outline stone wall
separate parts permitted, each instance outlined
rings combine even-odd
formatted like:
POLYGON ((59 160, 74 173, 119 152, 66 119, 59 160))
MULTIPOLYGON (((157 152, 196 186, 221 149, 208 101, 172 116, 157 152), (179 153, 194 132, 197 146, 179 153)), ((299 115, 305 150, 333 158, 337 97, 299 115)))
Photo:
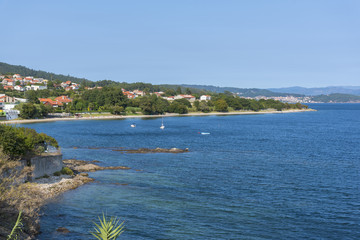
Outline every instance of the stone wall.
POLYGON ((52 154, 48 154, 34 157, 30 160, 31 166, 35 169, 33 170, 32 179, 33 179, 41 177, 45 175, 52 175, 54 172, 59 171, 63 168, 62 155, 61 153, 56 153, 52 154))

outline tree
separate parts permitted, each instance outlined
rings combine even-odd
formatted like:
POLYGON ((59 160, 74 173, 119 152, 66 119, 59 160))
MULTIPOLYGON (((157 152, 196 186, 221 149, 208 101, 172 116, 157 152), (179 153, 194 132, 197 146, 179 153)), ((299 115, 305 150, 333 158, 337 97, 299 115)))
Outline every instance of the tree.
POLYGON ((184 104, 174 101, 170 104, 169 108, 169 112, 177 113, 181 114, 185 114, 189 112, 188 111, 187 107, 184 104))
POLYGON ((175 96, 176 95, 176 91, 173 89, 168 89, 165 91, 165 95, 168 96, 175 96))
POLYGON ((197 111, 199 111, 199 104, 200 104, 199 100, 196 100, 194 103, 194 105, 197 111))
POLYGON ((182 94, 182 91, 180 85, 178 88, 177 86, 176 94, 182 94))
POLYGON ((124 111, 124 108, 121 106, 115 106, 111 108, 111 114, 117 115, 121 115, 124 111))
POLYGON ((37 110, 34 104, 30 103, 26 103, 21 105, 20 114, 19 116, 24 119, 31 119, 35 117, 36 116, 36 112, 37 110))
POLYGON ((36 104, 39 104, 40 102, 37 96, 36 91, 32 90, 28 90, 30 91, 26 91, 25 95, 28 101, 28 102, 36 104))
POLYGON ((223 99, 217 99, 219 100, 215 101, 215 110, 219 112, 227 112, 228 110, 228 106, 225 100, 223 99))
POLYGON ((169 104, 167 100, 163 99, 162 98, 155 95, 149 95, 141 98, 139 99, 140 103, 139 105, 142 110, 143 114, 149 115, 156 114, 162 114, 168 111, 169 104))
POLYGON ((184 98, 180 99, 173 100, 175 101, 173 102, 178 102, 188 107, 189 108, 193 107, 192 106, 189 100, 188 100, 184 98))
POLYGON ((199 111, 206 112, 204 113, 210 112, 210 109, 206 101, 202 101, 199 103, 198 110, 199 111))

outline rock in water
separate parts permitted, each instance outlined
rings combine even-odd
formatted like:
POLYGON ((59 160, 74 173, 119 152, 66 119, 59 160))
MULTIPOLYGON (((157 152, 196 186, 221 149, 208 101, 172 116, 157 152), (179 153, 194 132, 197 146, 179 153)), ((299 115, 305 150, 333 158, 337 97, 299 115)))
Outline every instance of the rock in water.
POLYGON ((63 233, 69 233, 70 232, 67 228, 63 227, 60 227, 55 231, 63 233))

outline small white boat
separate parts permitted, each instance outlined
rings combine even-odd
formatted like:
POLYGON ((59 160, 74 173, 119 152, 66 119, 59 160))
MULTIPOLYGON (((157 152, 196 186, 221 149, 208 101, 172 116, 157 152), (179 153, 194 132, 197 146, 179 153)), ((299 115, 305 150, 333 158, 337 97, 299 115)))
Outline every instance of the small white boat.
POLYGON ((164 129, 165 127, 163 123, 163 117, 162 119, 162 123, 160 127, 160 129, 164 129))
POLYGON ((136 124, 131 124, 131 127, 134 128, 136 127, 136 124))
POLYGON ((211 133, 205 132, 199 132, 199 134, 204 135, 209 135, 211 133))

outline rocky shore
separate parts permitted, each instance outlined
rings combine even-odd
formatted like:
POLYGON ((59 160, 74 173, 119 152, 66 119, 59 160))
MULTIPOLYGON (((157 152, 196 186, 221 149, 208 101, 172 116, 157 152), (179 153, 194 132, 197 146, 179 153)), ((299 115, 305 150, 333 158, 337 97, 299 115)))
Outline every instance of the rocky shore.
MULTIPOLYGON (((24 231, 19 235, 19 239, 34 239, 36 235, 40 233, 39 216, 39 209, 50 200, 67 191, 78 188, 80 186, 93 181, 93 179, 88 176, 87 172, 93 172, 101 170, 127 170, 131 168, 123 166, 116 166, 104 167, 97 165, 98 161, 86 161, 80 160, 68 159, 63 161, 64 165, 69 168, 74 172, 74 175, 68 176, 70 175, 51 176, 37 179, 34 182, 22 184, 19 188, 19 195, 17 199, 16 206, 26 210, 23 214, 24 231)), ((2 203, 0 206, 0 239, 7 239, 7 236, 10 232, 17 217, 17 211, 15 207, 8 204, 2 203)))

